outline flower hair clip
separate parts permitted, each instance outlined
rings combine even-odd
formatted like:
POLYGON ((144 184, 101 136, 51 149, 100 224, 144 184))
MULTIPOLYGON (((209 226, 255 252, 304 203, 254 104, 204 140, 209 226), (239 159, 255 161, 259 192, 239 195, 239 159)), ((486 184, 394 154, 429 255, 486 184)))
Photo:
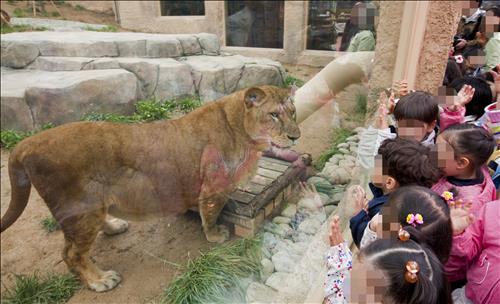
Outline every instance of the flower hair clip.
POLYGON ((453 206, 455 203, 454 198, 454 194, 452 192, 448 191, 444 191, 441 196, 447 203, 449 205, 453 206))
POLYGON ((414 214, 410 213, 411 214, 408 214, 406 218, 406 222, 414 227, 418 224, 420 225, 424 223, 422 215, 418 213, 414 214))
POLYGON ((419 266, 417 262, 415 261, 410 261, 412 260, 408 261, 407 260, 405 267, 406 271, 404 277, 406 282, 413 284, 417 282, 418 280, 419 266))

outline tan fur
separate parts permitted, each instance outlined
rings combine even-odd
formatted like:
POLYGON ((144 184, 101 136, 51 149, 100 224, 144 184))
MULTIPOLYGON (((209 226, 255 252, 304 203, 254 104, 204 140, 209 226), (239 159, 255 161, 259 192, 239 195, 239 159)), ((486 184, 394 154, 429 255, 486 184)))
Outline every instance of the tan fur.
POLYGON ((254 175, 261 152, 269 148, 272 142, 280 146, 290 146, 300 135, 288 90, 270 86, 264 86, 240 91, 204 106, 179 119, 141 124, 118 124, 102 122, 81 122, 68 124, 42 132, 19 143, 10 155, 9 170, 12 192, 11 203, 1 222, 1 232, 9 227, 22 213, 28 201, 31 185, 35 187, 62 228, 66 242, 63 257, 69 268, 78 275, 87 286, 96 291, 104 291, 113 288, 121 280, 118 274, 112 271, 105 272, 96 267, 89 258, 89 250, 99 231, 103 230, 108 234, 121 233, 127 229, 127 223, 111 216, 129 217, 144 216, 149 214, 166 215, 182 213, 193 207, 199 209, 205 234, 209 242, 223 242, 229 237, 227 229, 216 224, 216 220, 227 199, 227 195, 254 175))

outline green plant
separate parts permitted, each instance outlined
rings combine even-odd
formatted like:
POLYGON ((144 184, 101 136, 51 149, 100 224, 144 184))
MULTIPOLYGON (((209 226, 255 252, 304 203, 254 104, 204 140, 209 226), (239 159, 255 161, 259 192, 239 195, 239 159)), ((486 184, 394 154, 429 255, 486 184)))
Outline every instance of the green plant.
POLYGON ((201 106, 202 104, 202 102, 200 98, 198 97, 186 97, 188 98, 181 99, 181 100, 177 102, 179 108, 181 112, 187 113, 201 106))
POLYGON ((6 34, 14 32, 18 32, 35 31, 45 31, 49 29, 46 27, 32 27, 28 25, 15 25, 11 26, 7 25, 2 25, 1 28, 1 34, 6 34))
POLYGON ((140 101, 136 103, 136 114, 140 120, 145 121, 150 121, 163 119, 167 119, 170 117, 170 113, 175 106, 172 102, 165 101, 165 102, 158 101, 155 99, 146 100, 140 101))
POLYGON ((14 9, 13 13, 14 17, 16 17, 21 18, 26 16, 25 11, 22 9, 18 7, 14 9))
POLYGON ((80 287, 78 280, 72 275, 50 274, 44 277, 41 277, 36 273, 32 275, 15 275, 15 286, 11 289, 6 289, 5 293, 2 297, 2 303, 9 304, 16 304, 35 303, 40 304, 65 303, 80 287))
POLYGON ((85 25, 84 30, 88 31, 105 32, 117 32, 118 30, 116 26, 112 25, 106 25, 105 27, 101 28, 97 28, 90 26, 86 26, 85 25))
POLYGON ((244 278, 257 275, 261 268, 261 238, 254 238, 252 239, 241 239, 219 246, 215 247, 208 251, 201 254, 198 258, 189 261, 184 268, 184 272, 173 281, 167 288, 161 302, 164 303, 186 304, 205 303, 220 303, 226 299, 228 294, 238 295, 241 299, 234 302, 243 302, 245 290, 238 283, 244 278))
POLYGON ((303 80, 293 77, 295 76, 288 75, 287 76, 284 83, 285 87, 290 87, 288 86, 294 85, 298 87, 299 87, 303 86, 305 82, 303 80))
POLYGON ((60 17, 61 16, 59 12, 55 11, 53 11, 52 13, 51 11, 51 16, 54 17, 60 17))
POLYGON ((8 149, 12 149, 16 144, 24 139, 37 133, 43 130, 45 130, 53 127, 53 124, 49 123, 44 125, 43 125, 41 129, 40 130, 28 131, 3 130, 0 131, 0 147, 8 149))
POLYGON ((120 115, 112 113, 89 113, 82 116, 81 120, 86 121, 106 121, 110 122, 127 123, 138 122, 140 121, 137 116, 132 115, 130 116, 120 115))
POLYGON ((57 230, 60 229, 60 226, 56 219, 51 216, 44 218, 41 222, 42 227, 49 233, 57 230))
POLYGON ((322 153, 317 159, 314 163, 314 167, 318 170, 322 170, 325 164, 333 155, 339 153, 337 145, 344 142, 350 136, 354 135, 354 132, 349 129, 343 128, 338 128, 333 130, 332 139, 332 144, 330 148, 322 153))
POLYGON ((82 6, 78 4, 74 6, 75 10, 80 11, 84 10, 86 9, 82 6))

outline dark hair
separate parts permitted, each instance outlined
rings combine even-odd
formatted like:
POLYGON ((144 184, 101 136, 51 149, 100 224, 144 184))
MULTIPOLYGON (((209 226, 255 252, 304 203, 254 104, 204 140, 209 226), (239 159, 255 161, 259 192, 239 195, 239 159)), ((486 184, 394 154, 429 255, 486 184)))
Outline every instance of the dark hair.
POLYGON ((478 118, 484 114, 484 108, 493 102, 493 98, 490 86, 485 80, 478 77, 465 77, 455 80, 449 85, 454 88, 456 92, 459 92, 461 88, 465 85, 471 85, 475 90, 472 100, 467 104, 465 105, 466 111, 465 115, 474 115, 478 118))
POLYGON ((431 123, 437 120, 439 113, 439 109, 438 104, 434 96, 429 93, 421 91, 416 91, 402 97, 396 105, 394 109, 394 115, 396 120, 411 119, 422 121, 426 123, 431 123))
MULTIPOLYGON (((400 224, 404 230, 410 233, 410 238, 421 244, 425 244, 431 248, 442 263, 446 262, 449 256, 452 245, 452 226, 449 207, 442 197, 433 191, 427 188, 418 186, 409 186, 399 188, 392 192, 389 198, 388 204, 382 210, 385 225, 396 222, 400 224), (408 214, 418 214, 423 216, 423 224, 417 224, 414 226, 406 221, 408 214)), ((397 234, 395 231, 393 237, 397 239, 397 234)), ((388 231, 390 227, 384 227, 384 230, 388 231)))
POLYGON ((371 263, 386 274, 389 283, 386 290, 384 297, 389 299, 395 303, 422 304, 447 303, 452 303, 450 293, 449 285, 441 264, 434 253, 427 247, 411 240, 405 242, 394 239, 380 239, 375 241, 363 249, 360 254, 366 261, 371 263), (416 283, 410 283, 405 280, 406 264, 409 260, 417 262, 419 269, 416 283))
POLYGON ((459 65, 453 58, 448 59, 444 77, 442 85, 447 86, 456 79, 464 77, 463 76, 462 71, 459 65))
POLYGON ((478 170, 481 166, 485 164, 494 151, 496 146, 496 141, 492 134, 483 128, 472 124, 464 123, 462 124, 456 124, 449 127, 441 134, 454 150, 455 156, 465 156, 469 157, 473 166, 478 170))
POLYGON ((382 166, 383 174, 391 176, 398 182, 400 186, 411 185, 417 185, 430 187, 438 181, 441 176, 440 172, 436 164, 431 157, 430 149, 413 139, 405 139, 397 137, 398 138, 385 140, 381 145, 378 152, 382 157, 382 166))

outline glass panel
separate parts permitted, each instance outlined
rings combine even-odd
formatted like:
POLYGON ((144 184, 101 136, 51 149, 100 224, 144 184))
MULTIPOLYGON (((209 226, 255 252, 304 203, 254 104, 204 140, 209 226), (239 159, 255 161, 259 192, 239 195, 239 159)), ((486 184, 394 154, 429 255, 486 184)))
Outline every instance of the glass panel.
POLYGON ((200 15, 205 15, 205 9, 203 0, 199 0, 181 1, 169 0, 171 1, 160 1, 161 11, 161 16, 179 16, 200 15))
POLYGON ((227 46, 233 46, 257 47, 268 48, 283 48, 284 5, 284 1, 226 1, 227 13, 226 17, 227 46))
POLYGON ((325 1, 311 0, 309 4, 307 36, 307 49, 318 50, 349 51, 373 51, 375 46, 375 24, 377 12, 375 5, 370 2, 348 1, 325 1))

